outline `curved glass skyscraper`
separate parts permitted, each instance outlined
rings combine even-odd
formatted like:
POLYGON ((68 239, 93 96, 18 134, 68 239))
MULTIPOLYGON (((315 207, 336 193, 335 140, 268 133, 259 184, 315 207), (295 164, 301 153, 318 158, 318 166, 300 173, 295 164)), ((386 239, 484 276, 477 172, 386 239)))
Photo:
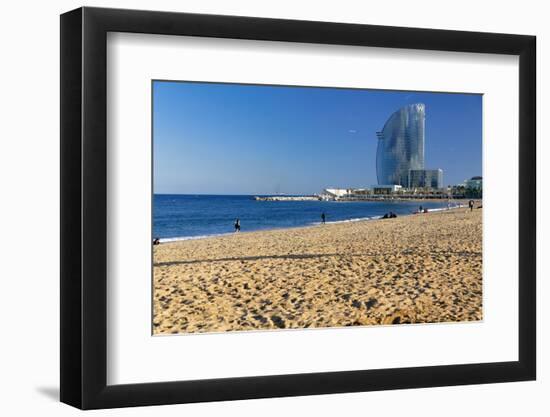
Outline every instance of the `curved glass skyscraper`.
POLYGON ((424 169, 424 154, 425 104, 418 103, 405 106, 391 115, 380 132, 377 132, 378 140, 376 163, 378 185, 400 185, 408 188, 409 170, 424 169))

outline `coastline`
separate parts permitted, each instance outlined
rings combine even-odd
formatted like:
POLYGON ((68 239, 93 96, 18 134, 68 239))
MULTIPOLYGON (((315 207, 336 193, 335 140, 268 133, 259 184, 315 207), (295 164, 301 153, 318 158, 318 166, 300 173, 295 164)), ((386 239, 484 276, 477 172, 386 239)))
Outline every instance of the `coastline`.
MULTIPOLYGON (((234 232, 226 232, 222 233, 218 233, 206 235, 186 236, 163 238, 159 238, 160 244, 164 244, 182 241, 208 239, 234 235, 234 232)), ((305 225, 292 227, 284 227, 276 228, 278 227, 252 230, 244 230, 238 233, 244 233, 265 232, 275 230, 287 230, 314 227, 321 225, 321 221, 317 221, 305 225)), ((352 222, 382 220, 382 216, 369 216, 371 217, 354 218, 342 220, 326 221, 326 224, 338 224, 352 222)), ((432 209, 428 211, 430 213, 460 209, 467 206, 464 204, 460 204, 456 206, 447 208, 447 207, 432 209)), ((406 217, 419 214, 412 212, 408 214, 400 214, 399 217, 406 217)), ((348 203, 352 201, 341 201, 341 203, 348 203)), ((476 200, 477 203, 482 200, 476 200)))
POLYGON ((153 334, 164 334, 319 327, 336 327, 362 325, 474 321, 482 319, 482 263, 481 254, 482 232, 482 211, 460 208, 372 221, 360 221, 236 233, 222 236, 165 243, 154 247, 153 286, 153 334))

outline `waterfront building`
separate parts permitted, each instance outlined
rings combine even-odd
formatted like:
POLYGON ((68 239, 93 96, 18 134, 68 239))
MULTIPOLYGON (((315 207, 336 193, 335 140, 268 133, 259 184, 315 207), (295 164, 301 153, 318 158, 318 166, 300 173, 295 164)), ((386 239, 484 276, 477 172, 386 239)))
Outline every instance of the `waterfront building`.
POLYGON ((328 188, 324 190, 324 193, 327 194, 332 197, 338 198, 343 197, 349 194, 350 190, 348 189, 328 188))
POLYGON ((375 185, 371 187, 372 189, 372 193, 375 195, 388 195, 396 193, 402 190, 402 185, 391 184, 389 185, 375 185))
POLYGON ((475 176, 470 179, 464 181, 464 187, 467 189, 478 190, 482 190, 482 177, 480 176, 475 176))
POLYGON ((424 170, 424 157, 425 105, 420 103, 405 106, 392 114, 386 122, 382 130, 377 132, 378 140, 376 163, 378 185, 399 185, 403 187, 409 187, 409 170, 424 170))
POLYGON ((482 198, 483 191, 482 176, 475 176, 470 179, 464 181, 465 194, 467 198, 482 198))
POLYGON ((426 188, 439 189, 443 187, 443 169, 411 169, 409 172, 409 180, 408 187, 409 189, 420 188, 426 188))

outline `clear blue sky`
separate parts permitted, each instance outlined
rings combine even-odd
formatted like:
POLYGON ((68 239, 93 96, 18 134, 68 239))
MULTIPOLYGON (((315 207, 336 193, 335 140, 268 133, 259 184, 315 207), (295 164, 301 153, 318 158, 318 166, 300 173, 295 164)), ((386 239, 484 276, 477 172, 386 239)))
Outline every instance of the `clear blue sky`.
POLYGON ((425 168, 443 168, 445 184, 455 184, 473 176, 482 174, 482 95, 346 89, 269 86, 154 81, 153 88, 154 193, 229 194, 315 193, 329 187, 362 187, 376 184, 376 135, 391 114, 405 104, 420 103, 426 104, 425 168))

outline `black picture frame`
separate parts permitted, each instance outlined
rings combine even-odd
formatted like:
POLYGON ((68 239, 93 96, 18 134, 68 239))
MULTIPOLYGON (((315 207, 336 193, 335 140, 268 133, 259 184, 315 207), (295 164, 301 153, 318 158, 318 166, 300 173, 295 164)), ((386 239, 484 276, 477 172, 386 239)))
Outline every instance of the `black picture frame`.
POLYGON ((536 121, 536 38, 531 36, 289 20, 95 8, 84 7, 61 15, 61 312, 61 401, 82 409, 89 409, 321 394, 534 380, 536 376, 536 121), (519 59, 519 304, 519 361, 318 373, 264 376, 107 386, 107 287, 106 283, 107 207, 107 180, 106 41, 108 32, 122 32, 345 45, 517 55, 519 59))

